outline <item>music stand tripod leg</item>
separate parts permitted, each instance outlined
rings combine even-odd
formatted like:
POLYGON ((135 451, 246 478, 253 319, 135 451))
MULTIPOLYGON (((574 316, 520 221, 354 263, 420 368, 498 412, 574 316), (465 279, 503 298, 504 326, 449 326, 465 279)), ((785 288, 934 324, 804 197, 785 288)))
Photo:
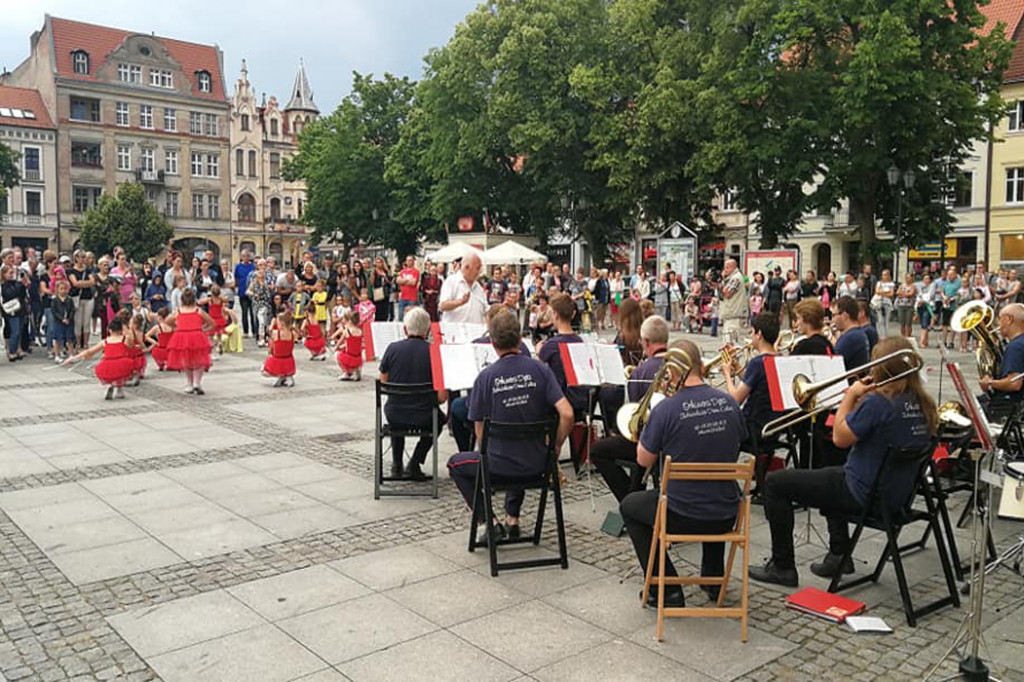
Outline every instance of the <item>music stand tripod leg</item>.
MULTIPOLYGON (((812 510, 809 505, 806 509, 806 522, 803 537, 796 545, 798 547, 811 544, 815 544, 812 538, 812 533, 817 539, 817 544, 823 548, 828 549, 829 545, 818 530, 813 524, 812 517, 812 510)), ((810 427, 808 457, 808 471, 812 471, 814 462, 815 452, 815 428, 817 421, 817 415, 810 418, 810 427)))

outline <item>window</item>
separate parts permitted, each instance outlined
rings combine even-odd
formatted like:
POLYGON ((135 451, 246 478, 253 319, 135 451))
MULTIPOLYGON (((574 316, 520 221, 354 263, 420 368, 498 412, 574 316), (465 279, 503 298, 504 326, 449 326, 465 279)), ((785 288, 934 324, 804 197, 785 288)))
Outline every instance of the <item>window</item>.
POLYGON ((125 102, 116 102, 116 125, 125 127, 130 125, 129 120, 130 111, 129 104, 125 102))
POLYGON ((270 178, 275 179, 280 178, 280 154, 275 152, 270 152, 269 159, 270 168, 269 170, 270 178))
POLYGON ((237 149, 235 157, 235 173, 237 177, 244 177, 244 166, 245 152, 241 149, 237 149))
POLYGON ((203 127, 205 136, 218 136, 218 122, 216 114, 203 114, 203 127))
POLYGON ((967 207, 971 207, 973 202, 972 190, 973 188, 973 171, 964 171, 957 174, 953 191, 953 206, 957 208, 967 207))
POLYGON ((278 136, 278 121, 275 117, 270 120, 270 126, 271 132, 269 133, 273 136, 278 136))
POLYGON ((238 220, 244 222, 256 222, 255 207, 255 200, 251 194, 247 193, 243 193, 238 200, 238 220))
POLYGON ((74 97, 70 98, 70 120, 93 122, 100 123, 100 104, 99 100, 74 97))
POLYGON ((219 177, 219 156, 215 154, 209 154, 205 157, 207 162, 206 173, 207 177, 214 178, 219 177))
POLYGON ((192 111, 190 114, 190 134, 195 135, 202 135, 202 114, 198 112, 192 111))
POLYGON ((1024 129, 1024 100, 1018 100, 1011 103, 1008 115, 1008 130, 1011 132, 1018 132, 1024 129))
POLYGON ((1024 167, 1015 167, 1006 169, 1006 203, 1019 203, 1024 202, 1024 167))
POLYGON ((140 84, 142 83, 142 67, 138 65, 120 64, 118 66, 118 80, 125 83, 140 84))
POLYGON ((727 190, 721 194, 720 207, 722 211, 732 211, 736 210, 736 200, 733 191, 727 190))
POLYGON ((152 129, 154 128, 153 113, 153 105, 140 105, 140 128, 152 129))
POLYGON ((203 177, 203 153, 193 152, 191 154, 191 173, 193 177, 203 177))
POLYGON ((253 178, 257 177, 257 158, 255 149, 248 151, 249 177, 253 178))
POLYGON ((178 151, 174 150, 167 150, 165 153, 165 173, 171 175, 178 175, 178 151))
POLYGON ((42 216, 41 205, 41 200, 42 194, 38 191, 25 191, 25 213, 29 216, 42 216))
POLYGON ((208 93, 212 92, 212 82, 210 73, 206 71, 199 71, 197 75, 198 87, 200 93, 208 93))
POLYGON ((140 153, 140 169, 145 172, 151 172, 155 171, 155 153, 153 149, 143 148, 140 153))
POLYGON ((41 179, 40 153, 40 149, 36 147, 24 147, 22 152, 23 156, 24 179, 28 181, 37 181, 41 179))
POLYGON ((250 118, 248 114, 241 114, 241 131, 250 131, 250 118))
POLYGON ((99 187, 77 186, 73 186, 73 205, 75 213, 82 213, 98 205, 103 190, 99 187))
POLYGON ((117 145, 117 169, 121 171, 131 171, 131 159, 130 146, 126 145, 117 145))
POLYGON ((2 197, 0 197, 0 222, 2 222, 9 213, 9 204, 8 195, 6 194, 2 197))
POLYGON ((298 198, 297 203, 297 216, 300 220, 302 218, 304 210, 304 202, 303 198, 298 198))
POLYGON ((220 196, 215 194, 209 194, 207 197, 207 217, 211 219, 219 219, 219 202, 220 196))
POLYGON ((281 202, 279 198, 272 198, 270 201, 270 206, 271 220, 275 222, 280 221, 281 217, 281 202))
POLYGON ((165 193, 165 214, 168 216, 178 216, 178 207, 179 193, 176 191, 169 191, 165 193))
POLYGON ((171 72, 166 70, 150 69, 149 73, 150 77, 150 85, 154 87, 169 88, 173 88, 173 77, 171 72))
POLYGON ((194 193, 192 195, 192 214, 194 218, 201 218, 205 217, 204 208, 204 198, 202 194, 194 193))
POLYGON ((98 168, 102 168, 102 147, 101 143, 89 142, 80 142, 72 141, 71 146, 71 150, 72 158, 71 162, 72 166, 91 167, 98 168))
POLYGON ((80 75, 88 75, 90 70, 89 65, 89 56, 85 51, 77 50, 72 52, 73 64, 73 73, 80 75))
POLYGON ((177 132, 176 109, 172 108, 164 108, 164 129, 169 132, 177 132))

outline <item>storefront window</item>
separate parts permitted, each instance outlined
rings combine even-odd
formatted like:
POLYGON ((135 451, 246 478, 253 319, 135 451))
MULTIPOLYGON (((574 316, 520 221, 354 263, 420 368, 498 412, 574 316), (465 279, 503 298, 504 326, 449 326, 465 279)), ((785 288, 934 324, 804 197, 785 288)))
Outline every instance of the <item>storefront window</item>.
POLYGON ((1003 235, 1001 238, 1001 262, 1013 262, 1024 261, 1024 234, 1017 234, 1013 235, 1003 235))

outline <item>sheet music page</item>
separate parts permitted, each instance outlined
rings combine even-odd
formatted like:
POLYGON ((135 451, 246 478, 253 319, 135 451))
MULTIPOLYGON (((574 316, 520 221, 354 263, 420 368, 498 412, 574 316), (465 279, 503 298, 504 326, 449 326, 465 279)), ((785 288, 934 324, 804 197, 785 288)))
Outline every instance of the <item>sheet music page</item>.
MULTIPOLYGON (((800 374, 807 376, 813 383, 840 376, 845 373, 845 362, 841 356, 775 356, 773 360, 778 381, 778 390, 782 400, 781 410, 795 409, 799 407, 793 394, 793 379, 800 374)), ((836 397, 846 389, 847 385, 844 381, 826 390, 818 397, 818 405, 836 397)), ((773 409, 781 409, 773 404, 773 409)), ((769 382, 774 378, 769 375, 769 382)))
POLYGON ((492 344, 471 344, 475 352, 475 366, 478 373, 484 369, 485 367, 498 361, 498 355, 492 344))
POLYGON ((569 355, 577 380, 576 386, 598 386, 603 382, 598 368, 594 345, 583 343, 568 343, 564 345, 569 355))
POLYGON ((378 361, 383 357, 388 346, 393 342, 404 339, 406 336, 403 323, 394 322, 373 322, 371 325, 371 332, 373 336, 373 342, 375 354, 378 361))
POLYGON ((463 390, 472 388, 478 374, 477 349, 482 346, 478 344, 441 344, 439 349, 444 379, 445 388, 451 390, 463 390))
POLYGON ((592 347, 596 358, 598 367, 603 383, 620 386, 625 386, 625 369, 617 346, 609 344, 597 344, 592 347))

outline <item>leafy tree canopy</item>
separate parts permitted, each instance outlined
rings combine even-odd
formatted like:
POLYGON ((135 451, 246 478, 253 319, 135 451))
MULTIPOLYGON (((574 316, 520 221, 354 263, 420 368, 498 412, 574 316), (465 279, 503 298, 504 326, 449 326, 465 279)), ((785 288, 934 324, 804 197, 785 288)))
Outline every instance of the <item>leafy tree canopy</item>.
POLYGON ((116 195, 103 195, 97 205, 86 212, 80 221, 81 239, 86 248, 97 253, 111 253, 116 245, 123 247, 129 260, 140 262, 158 255, 173 235, 173 228, 146 199, 145 189, 141 183, 126 183, 118 186, 116 195))
POLYGON ((6 196, 8 191, 19 183, 20 177, 18 162, 20 155, 4 143, 0 143, 0 200, 6 196))

